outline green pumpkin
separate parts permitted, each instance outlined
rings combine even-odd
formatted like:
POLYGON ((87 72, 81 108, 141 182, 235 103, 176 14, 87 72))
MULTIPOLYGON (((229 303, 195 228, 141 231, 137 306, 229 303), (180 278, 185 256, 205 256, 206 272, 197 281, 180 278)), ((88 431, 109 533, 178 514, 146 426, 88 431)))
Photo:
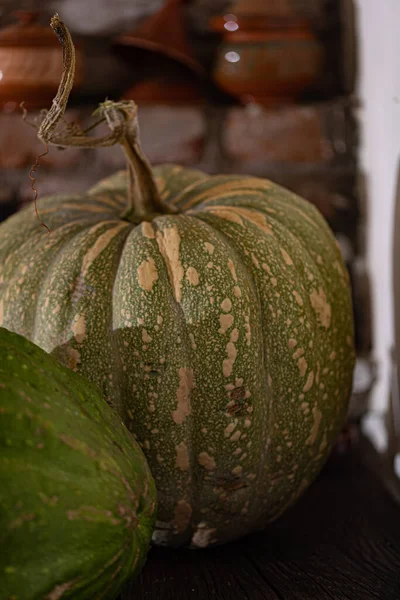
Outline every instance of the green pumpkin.
POLYGON ((120 421, 93 385, 64 367, 26 339, 0 327, 0 597, 9 600, 115 598, 125 580, 138 573, 145 560, 155 519, 155 487, 144 456, 120 421))
MULTIPOLYGON (((99 110, 111 128, 110 138, 101 138, 96 145, 108 145, 118 137, 128 158, 129 170, 104 181, 83 196, 66 195, 41 199, 39 214, 51 231, 50 236, 39 226, 31 206, 12 217, 0 227, 1 278, 0 303, 4 326, 23 334, 67 365, 96 383, 143 447, 158 489, 159 518, 153 539, 156 543, 200 547, 225 542, 259 528, 276 518, 307 488, 324 463, 346 416, 354 362, 352 310, 348 276, 332 232, 315 206, 268 180, 241 176, 211 176, 177 166, 166 165, 151 169, 139 147, 135 107, 130 103, 104 103, 99 110)), ((69 141, 58 136, 53 142, 67 147, 69 141)))

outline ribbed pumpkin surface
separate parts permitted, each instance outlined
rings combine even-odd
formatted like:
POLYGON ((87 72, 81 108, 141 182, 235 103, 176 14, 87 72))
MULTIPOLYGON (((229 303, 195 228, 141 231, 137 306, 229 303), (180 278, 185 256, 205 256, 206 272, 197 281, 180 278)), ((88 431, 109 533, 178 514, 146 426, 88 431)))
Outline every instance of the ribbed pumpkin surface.
POLYGON ((73 598, 77 600, 111 599, 117 596, 124 581, 138 573, 146 558, 155 519, 156 499, 154 483, 144 457, 118 416, 110 409, 97 389, 85 379, 73 373, 26 339, 0 327, 0 598, 7 600, 53 600, 73 598))
POLYGON ((174 165, 154 169, 162 200, 176 205, 182 214, 161 216, 136 225, 120 219, 126 207, 126 174, 120 173, 98 185, 85 196, 46 197, 40 204, 41 216, 53 232, 48 236, 38 224, 31 206, 13 217, 0 227, 2 270, 1 304, 4 326, 23 334, 66 364, 98 384, 140 442, 156 481, 159 497, 159 520, 154 538, 156 542, 201 547, 238 537, 274 519, 299 496, 319 471, 344 420, 351 386, 354 359, 352 313, 348 279, 334 237, 320 214, 311 204, 267 180, 234 176, 209 176, 174 165))

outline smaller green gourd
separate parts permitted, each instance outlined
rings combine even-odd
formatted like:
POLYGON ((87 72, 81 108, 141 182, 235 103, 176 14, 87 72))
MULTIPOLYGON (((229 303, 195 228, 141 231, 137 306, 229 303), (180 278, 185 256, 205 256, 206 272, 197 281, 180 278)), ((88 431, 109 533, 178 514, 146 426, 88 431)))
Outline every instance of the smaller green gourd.
POLYGON ((125 581, 138 573, 146 558, 154 525, 156 509, 156 494, 154 482, 144 456, 135 441, 94 385, 65 367, 26 339, 0 327, 0 598, 5 600, 114 599, 125 581))

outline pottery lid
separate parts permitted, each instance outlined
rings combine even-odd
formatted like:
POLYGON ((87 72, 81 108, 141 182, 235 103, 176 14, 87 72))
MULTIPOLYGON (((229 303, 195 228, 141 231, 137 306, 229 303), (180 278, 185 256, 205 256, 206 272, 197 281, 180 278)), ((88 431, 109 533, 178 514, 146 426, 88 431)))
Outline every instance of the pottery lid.
POLYGON ((142 81, 133 86, 126 91, 123 96, 124 99, 133 99, 138 105, 145 104, 172 105, 174 106, 185 105, 200 105, 204 104, 204 98, 196 81, 194 80, 188 83, 187 81, 171 80, 160 75, 150 79, 142 81))
POLYGON ((39 25, 38 20, 40 15, 40 11, 17 11, 14 13, 18 20, 16 24, 10 25, 0 30, 0 47, 13 47, 20 46, 27 47, 32 46, 59 47, 59 42, 56 36, 50 27, 39 25))
POLYGON ((244 28, 253 30, 266 29, 309 29, 309 25, 307 21, 296 16, 286 0, 280 0, 278 2, 263 0, 237 0, 232 6, 227 9, 224 14, 215 16, 210 19, 210 25, 213 30, 227 33, 231 33, 240 28, 244 28))
POLYGON ((292 16, 293 12, 287 0, 279 0, 279 2, 268 0, 236 0, 227 11, 237 16, 262 16, 275 17, 279 18, 292 16))
POLYGON ((183 6, 186 0, 168 0, 164 6, 156 13, 148 19, 138 28, 134 31, 125 33, 121 35, 115 40, 114 45, 121 47, 135 47, 160 53, 170 57, 185 65, 195 72, 200 75, 204 75, 204 69, 194 56, 187 39, 186 27, 183 6))

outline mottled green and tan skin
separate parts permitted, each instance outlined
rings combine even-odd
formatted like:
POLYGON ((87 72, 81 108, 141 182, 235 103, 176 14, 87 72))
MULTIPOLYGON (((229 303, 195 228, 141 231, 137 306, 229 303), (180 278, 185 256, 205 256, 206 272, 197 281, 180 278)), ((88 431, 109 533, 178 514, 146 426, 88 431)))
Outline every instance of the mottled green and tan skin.
POLYGON ((111 599, 116 597, 124 581, 138 573, 145 561, 155 520, 155 486, 145 459, 129 433, 95 387, 83 378, 73 373, 26 339, 0 327, 0 597, 8 600, 111 599))
POLYGON ((86 195, 45 198, 40 203, 40 215, 52 231, 49 236, 40 228, 30 207, 9 219, 0 229, 1 282, 0 305, 4 325, 27 336, 70 367, 97 383, 137 438, 146 455, 159 491, 159 518, 153 539, 158 543, 201 547, 234 539, 275 519, 305 490, 321 468, 344 421, 351 387, 354 360, 352 311, 348 277, 333 235, 315 206, 267 180, 240 176, 207 176, 197 171, 169 165, 154 168, 154 175, 139 150, 134 108, 126 103, 101 105, 112 132, 121 127, 121 141, 130 163, 129 178, 122 172, 100 183, 86 195))
POLYGON ((241 177, 211 177, 167 165, 155 170, 163 198, 179 207, 183 214, 162 216, 134 225, 120 218, 126 207, 127 179, 123 173, 101 184, 86 196, 46 198, 40 203, 41 215, 52 231, 48 236, 38 225, 31 207, 12 217, 0 228, 2 267, 1 307, 4 326, 21 333, 99 385, 139 441, 147 457, 158 488, 160 509, 158 526, 154 539, 158 542, 201 546, 234 538, 266 523, 282 512, 314 478, 326 458, 345 417, 353 370, 353 328, 348 278, 333 236, 315 207, 268 181, 241 177))

